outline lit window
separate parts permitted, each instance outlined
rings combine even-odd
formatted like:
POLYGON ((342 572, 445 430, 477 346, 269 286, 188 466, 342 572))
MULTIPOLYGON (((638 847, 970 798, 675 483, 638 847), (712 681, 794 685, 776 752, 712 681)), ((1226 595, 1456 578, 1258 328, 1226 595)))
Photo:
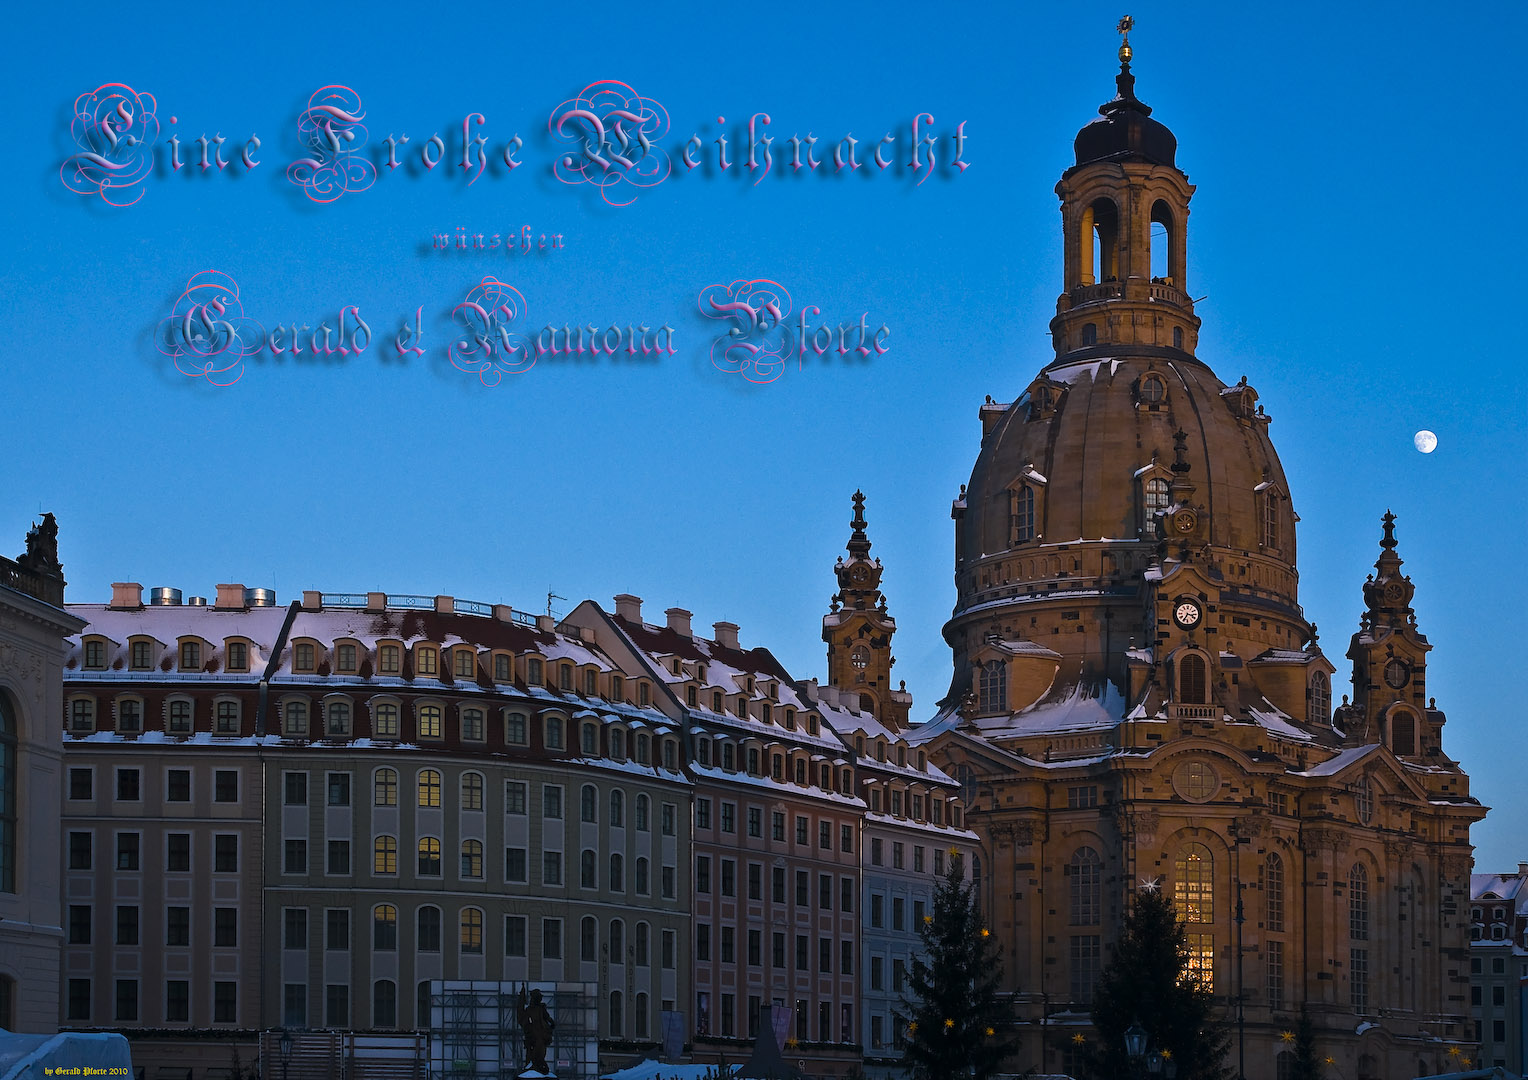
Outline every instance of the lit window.
POLYGON ((418 733, 421 738, 442 738, 442 711, 440 707, 435 705, 424 705, 419 708, 418 719, 418 733))
POLYGON ((391 703, 377 703, 374 708, 373 735, 381 738, 396 739, 399 734, 399 714, 398 705, 391 703))
POLYGON ((421 770, 418 775, 417 788, 417 805, 422 808, 441 808, 441 775, 438 771, 431 769, 421 770))
POLYGON ((373 946, 375 951, 395 951, 397 947, 397 909, 393 905, 378 905, 374 910, 374 921, 373 946))
POLYGON ((379 673, 384 674, 395 675, 401 673, 401 652, 398 646, 385 644, 379 648, 379 673))
POLYGON ((1175 899, 1180 917, 1187 923, 1210 923, 1214 922, 1213 879, 1213 857, 1205 846, 1191 843, 1185 846, 1177 857, 1176 864, 1175 899))
POLYGON ((441 845, 439 839, 432 837, 422 837, 418 843, 418 863, 417 872, 419 876, 441 876, 441 845))
POLYGON ((416 650, 416 665, 418 674, 432 676, 438 674, 438 653, 434 647, 422 646, 416 650))
POLYGON ((483 793, 484 787, 482 774, 474 772, 467 772, 461 776, 461 810, 481 811, 483 807, 483 793))
POLYGON ((462 953, 479 954, 483 953, 483 912, 476 908, 464 908, 460 917, 460 944, 462 953))
POLYGON ((389 835, 381 835, 374 840, 374 874, 389 875, 397 873, 397 839, 389 835))
POLYGON ((455 662, 455 675, 459 678, 474 678, 476 673, 475 655, 470 649, 459 649, 454 652, 455 662))

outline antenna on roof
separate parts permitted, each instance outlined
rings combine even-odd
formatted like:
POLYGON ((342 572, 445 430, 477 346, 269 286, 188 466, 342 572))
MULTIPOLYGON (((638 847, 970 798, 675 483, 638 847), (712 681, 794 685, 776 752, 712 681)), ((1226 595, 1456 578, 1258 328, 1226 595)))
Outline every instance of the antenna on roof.
POLYGON ((550 584, 547 596, 547 610, 546 612, 549 617, 553 615, 553 600, 564 600, 567 598, 554 593, 550 584))

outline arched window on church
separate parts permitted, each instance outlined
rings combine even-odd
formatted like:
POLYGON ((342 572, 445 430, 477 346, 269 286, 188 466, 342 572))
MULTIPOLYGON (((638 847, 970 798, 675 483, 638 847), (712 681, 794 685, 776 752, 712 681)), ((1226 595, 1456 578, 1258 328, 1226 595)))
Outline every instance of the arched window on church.
POLYGON ((1146 480, 1142 486, 1142 519, 1140 529, 1142 535, 1152 535, 1157 513, 1167 508, 1170 504, 1170 490, 1168 482, 1160 477, 1154 477, 1146 480))
POLYGON ((1279 516, 1278 495, 1272 488, 1263 492, 1262 503, 1263 547, 1267 550, 1276 550, 1279 546, 1279 516))
POLYGON ((1285 881, 1283 860, 1278 853, 1270 853, 1265 860, 1264 879, 1265 929, 1272 933, 1282 933, 1285 928, 1285 881))
POLYGON ((981 671, 979 704, 984 713, 993 714, 1007 711, 1006 664, 999 660, 991 660, 983 664, 981 671))
POLYGON ((1416 754, 1416 727, 1414 715, 1404 708, 1393 711, 1390 721, 1390 750, 1398 756, 1409 756, 1416 754))
POLYGON ((1179 662, 1179 688, 1178 699, 1180 704, 1207 704, 1207 666, 1202 656, 1195 653, 1186 653, 1179 662))
POLYGON ((1011 543, 1016 544, 1031 541, 1035 538, 1035 497, 1033 488, 1025 484, 1012 494, 1010 522, 1011 528, 1011 543))
POLYGON ((1076 926, 1092 926, 1100 923, 1101 893, 1101 860, 1097 852, 1090 847, 1081 847, 1075 852, 1067 869, 1070 880, 1070 924, 1076 926))
POLYGON ((1309 686, 1310 715, 1309 722, 1315 724, 1324 724, 1330 721, 1331 695, 1329 678, 1325 672, 1319 670, 1312 673, 1309 686))
POLYGON ((1181 277, 1180 269, 1177 265, 1177 254, 1175 242, 1176 233, 1173 213, 1167 202, 1159 199, 1152 205, 1150 217, 1151 226, 1150 235, 1151 246, 1150 269, 1153 280, 1159 280, 1171 285, 1177 285, 1181 277))
POLYGON ((1214 869, 1212 853, 1203 845, 1191 842, 1181 849, 1175 862, 1174 898, 1179 917, 1184 921, 1189 955, 1188 974, 1207 990, 1213 990, 1214 958, 1214 869))
POLYGON ((1097 328, 1095 323, 1090 322, 1084 324, 1081 331, 1080 343, 1084 346, 1089 346, 1097 344, 1097 328))
POLYGON ((1369 940, 1369 881, 1367 869, 1362 863, 1354 863, 1350 870, 1349 877, 1349 896, 1350 940, 1357 942, 1369 940))

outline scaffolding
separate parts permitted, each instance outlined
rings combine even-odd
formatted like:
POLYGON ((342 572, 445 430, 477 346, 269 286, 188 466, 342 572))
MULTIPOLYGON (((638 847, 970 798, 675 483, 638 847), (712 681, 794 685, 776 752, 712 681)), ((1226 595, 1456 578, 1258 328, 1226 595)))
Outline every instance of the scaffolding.
POLYGON ((552 1044, 547 1053, 548 1065, 560 1080, 598 1080, 597 983, 436 980, 431 983, 428 1074, 430 1080, 514 1080, 528 1066, 516 1010, 520 994, 539 989, 555 1024, 552 1044))

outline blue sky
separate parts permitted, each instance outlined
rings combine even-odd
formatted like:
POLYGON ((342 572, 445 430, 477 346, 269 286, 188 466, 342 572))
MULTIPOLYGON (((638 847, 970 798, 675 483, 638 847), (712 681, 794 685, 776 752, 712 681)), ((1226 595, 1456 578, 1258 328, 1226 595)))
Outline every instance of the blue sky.
MULTIPOLYGON (((58 514, 71 601, 102 601, 116 579, 210 595, 217 581, 276 587, 283 601, 308 588, 452 594, 533 609, 626 591, 644 596, 650 619, 672 605, 741 624, 745 644, 766 644, 801 678, 823 673, 820 629, 855 487, 862 488, 898 634, 898 668, 923 713, 947 688, 950 656, 938 632, 953 603, 951 501, 976 455, 983 395, 1011 401, 1051 356, 1046 331, 1060 285, 1059 215, 1053 191, 1077 130, 1113 92, 1116 13, 1086 6, 817 4, 735 13, 700 5, 484 8, 473 14, 409 5, 265 5, 252 17, 226 7, 85 5, 15 14, 3 51, 5 256, 0 272, 10 343, 0 381, 0 522, 15 550, 39 509, 58 514), (944 137, 966 121, 968 171, 917 185, 896 170, 797 177, 683 169, 619 210, 552 178, 548 116, 589 82, 620 79, 667 107, 674 158, 691 133, 736 144, 749 114, 770 113, 777 157, 792 133, 872 143, 927 111, 944 137), (190 276, 206 269, 229 274, 261 324, 314 324, 355 304, 378 336, 361 359, 323 365, 254 359, 233 387, 181 377, 149 341, 190 276), (67 192, 59 179, 74 98, 110 81, 155 95, 162 137, 261 138, 260 168, 153 175, 139 204, 120 210, 67 192), (488 273, 521 291, 532 323, 672 324, 677 354, 647 364, 543 361, 491 390, 444 362, 450 311, 488 273), (888 353, 857 364, 811 360, 764 387, 712 368, 695 297, 708 284, 770 278, 829 320, 889 326, 888 353), (309 203, 283 174, 299 153, 297 118, 313 90, 332 83, 356 88, 373 148, 391 132, 410 134, 404 158, 439 131, 448 159, 430 173, 404 168, 326 206, 309 203), (447 228, 504 232, 563 234, 564 250, 524 256, 440 256, 420 249, 447 228), (450 166, 463 116, 479 111, 493 152, 518 132, 523 168, 469 185, 450 166), (427 356, 384 361, 391 335, 422 307, 427 356)), ((1137 92, 1179 136, 1179 163, 1198 187, 1188 228, 1188 276, 1204 325, 1199 354, 1228 383, 1245 374, 1262 395, 1300 514, 1301 599, 1335 661, 1357 624, 1363 579, 1378 553, 1379 515, 1391 507, 1432 654, 1429 685, 1450 717, 1444 740, 1494 812, 1475 834, 1482 869, 1527 859, 1520 764, 1528 744, 1512 695, 1524 525, 1525 385, 1518 359, 1499 345, 1521 295, 1523 141, 1512 117, 1512 54, 1490 46, 1513 30, 1519 7, 1291 5, 1250 18, 1223 4, 1135 6, 1137 92), (1424 426, 1439 433, 1437 453, 1419 455, 1410 436, 1424 426)))

